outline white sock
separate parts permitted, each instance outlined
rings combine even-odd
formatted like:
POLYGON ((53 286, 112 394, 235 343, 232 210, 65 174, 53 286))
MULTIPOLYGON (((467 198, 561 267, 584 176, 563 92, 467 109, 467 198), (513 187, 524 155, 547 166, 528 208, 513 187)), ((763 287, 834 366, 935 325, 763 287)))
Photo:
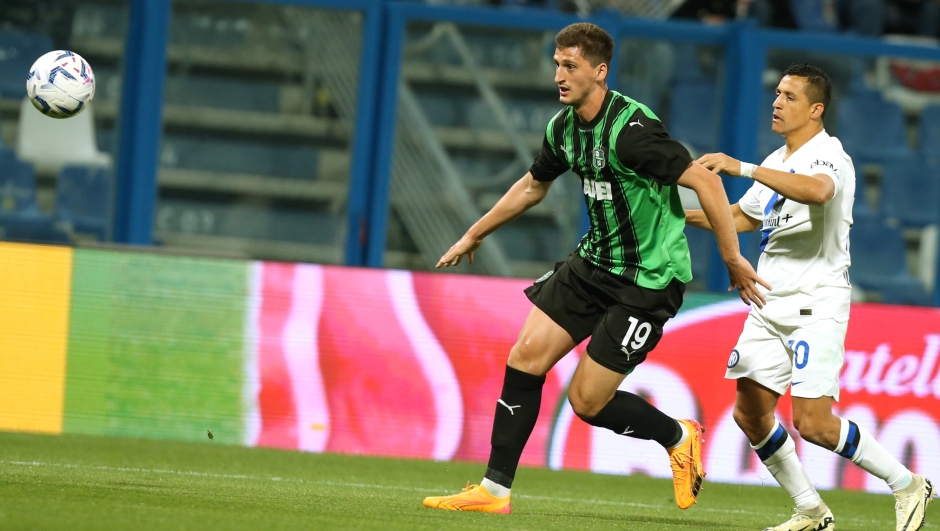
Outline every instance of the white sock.
POLYGON ((488 492, 494 496, 499 498, 503 498, 509 496, 511 492, 511 489, 501 485, 486 478, 481 481, 481 486, 485 488, 488 492))
POLYGON ((769 435, 757 445, 752 447, 779 484, 791 497, 799 509, 806 511, 819 507, 823 503, 812 483, 799 461, 792 438, 777 421, 769 435))
POLYGON ((909 486, 912 481, 912 473, 890 454, 866 431, 853 422, 842 418, 841 423, 839 444, 834 451, 838 454, 849 459, 865 471, 885 481, 891 489, 895 493, 909 486))
POLYGON ((674 445, 665 450, 670 451, 686 443, 690 435, 689 431, 685 424, 685 423, 676 421, 679 426, 682 434, 678 442, 674 445))

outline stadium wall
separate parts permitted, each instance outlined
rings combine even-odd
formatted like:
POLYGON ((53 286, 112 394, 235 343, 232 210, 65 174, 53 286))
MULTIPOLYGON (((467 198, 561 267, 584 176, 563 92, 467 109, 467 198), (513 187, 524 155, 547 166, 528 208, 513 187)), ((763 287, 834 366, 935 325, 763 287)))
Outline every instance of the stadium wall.
MULTIPOLYGON (((0 243, 0 430, 51 433, 78 433, 196 441, 298 450, 483 462, 488 456, 490 427, 507 354, 531 305, 522 293, 526 280, 284 263, 254 262, 0 243)), ((940 477, 940 311, 862 303, 853 307, 838 412, 866 427, 891 451, 920 473, 940 477)), ((773 482, 731 419, 734 385, 721 377, 748 309, 738 299, 691 293, 651 358, 626 380, 622 388, 643 395, 672 416, 700 418, 706 426, 706 467, 711 481, 761 484, 773 482)), ((669 477, 668 462, 659 446, 592 428, 574 416, 563 395, 583 347, 579 346, 547 376, 540 417, 522 460, 526 465, 669 477)), ((885 486, 835 455, 806 443, 797 446, 817 486, 884 491, 885 486)), ((783 397, 780 418, 789 425, 789 397, 783 397)))

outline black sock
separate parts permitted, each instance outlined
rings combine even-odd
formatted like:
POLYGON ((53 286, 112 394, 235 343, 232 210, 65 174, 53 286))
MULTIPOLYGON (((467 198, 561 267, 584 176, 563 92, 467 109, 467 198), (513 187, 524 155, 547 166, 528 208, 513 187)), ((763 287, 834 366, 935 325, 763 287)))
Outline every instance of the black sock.
POLYGON ((678 422, 656 408, 640 396, 623 391, 617 391, 615 395, 594 418, 585 420, 591 425, 609 429, 618 434, 640 439, 654 440, 666 448, 676 445, 681 439, 682 432, 678 422))
POLYGON ((515 369, 507 365, 501 396, 497 403, 491 440, 492 450, 484 477, 510 489, 524 447, 537 421, 545 376, 536 376, 515 369))

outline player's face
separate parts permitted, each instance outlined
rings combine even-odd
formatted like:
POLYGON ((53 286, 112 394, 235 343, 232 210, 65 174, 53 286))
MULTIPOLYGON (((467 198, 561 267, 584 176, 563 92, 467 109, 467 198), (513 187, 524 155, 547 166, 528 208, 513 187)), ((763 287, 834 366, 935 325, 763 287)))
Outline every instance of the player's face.
POLYGON ((778 85, 776 92, 777 96, 773 104, 773 115, 772 130, 776 133, 784 135, 792 131, 798 130, 807 125, 821 104, 811 102, 806 92, 807 80, 801 77, 784 76, 778 85))
POLYGON ((602 63, 595 67, 586 59, 581 54, 580 48, 576 47, 561 49, 556 49, 554 56, 556 68, 554 80, 559 88, 559 101, 564 104, 579 107, 597 87, 596 82, 606 66, 602 63))

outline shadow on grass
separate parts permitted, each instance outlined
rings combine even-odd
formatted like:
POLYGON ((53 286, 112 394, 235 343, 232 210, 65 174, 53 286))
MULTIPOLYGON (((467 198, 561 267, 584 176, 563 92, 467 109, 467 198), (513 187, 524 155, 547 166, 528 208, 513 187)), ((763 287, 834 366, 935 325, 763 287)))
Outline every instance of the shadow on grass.
MULTIPOLYGON (((586 512, 570 512, 566 513, 548 512, 529 513, 534 517, 546 517, 588 519, 616 522, 626 522, 649 525, 651 529, 657 529, 661 526, 687 526, 710 530, 719 529, 742 529, 740 524, 710 520, 677 518, 642 515, 607 514, 586 512)), ((524 513, 517 516, 526 516, 524 513)))

